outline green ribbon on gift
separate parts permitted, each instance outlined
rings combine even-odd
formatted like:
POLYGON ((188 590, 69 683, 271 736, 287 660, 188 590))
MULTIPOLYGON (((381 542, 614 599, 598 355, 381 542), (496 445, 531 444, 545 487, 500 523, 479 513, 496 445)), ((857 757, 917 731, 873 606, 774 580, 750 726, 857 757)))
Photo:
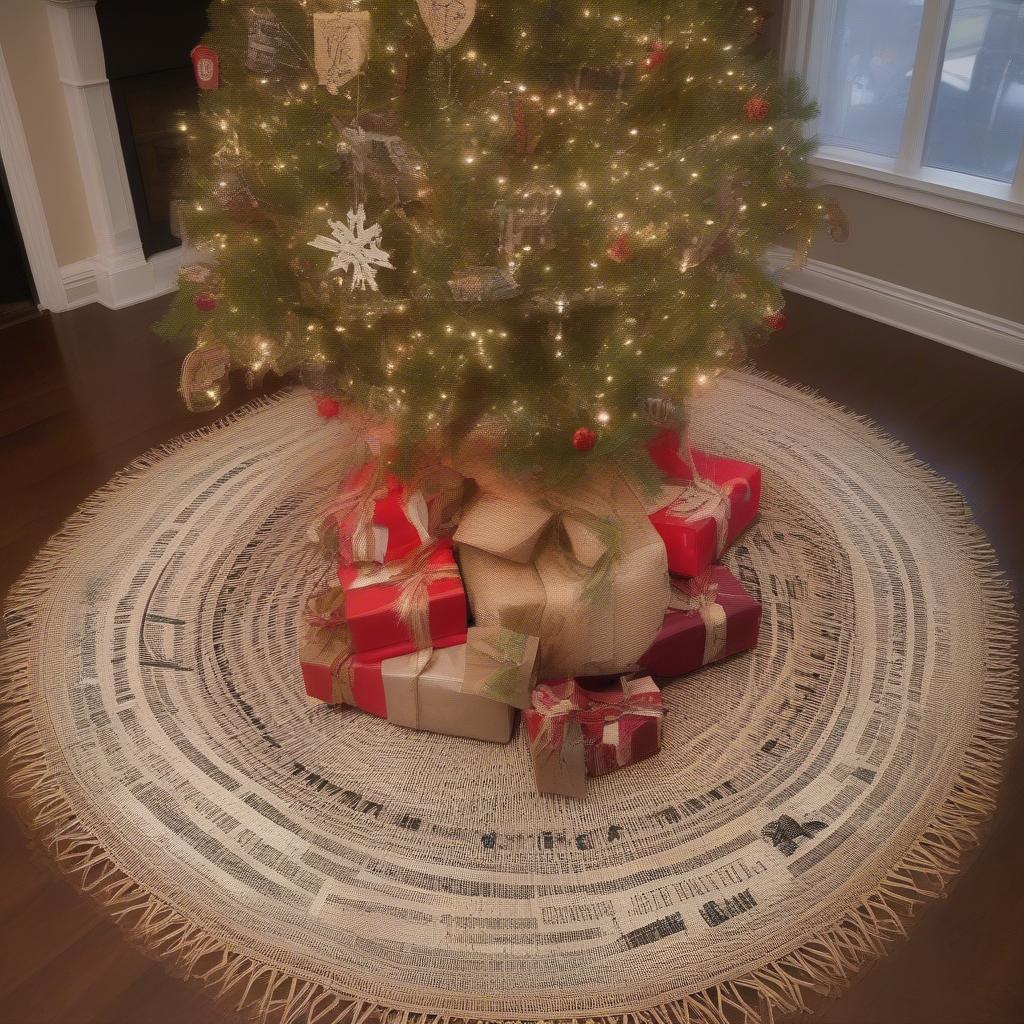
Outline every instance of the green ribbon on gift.
POLYGON ((509 629, 498 627, 485 639, 478 634, 470 634, 468 644, 474 652, 500 666, 485 679, 481 687, 487 698, 511 705, 515 699, 517 685, 520 680, 530 638, 523 634, 509 629))

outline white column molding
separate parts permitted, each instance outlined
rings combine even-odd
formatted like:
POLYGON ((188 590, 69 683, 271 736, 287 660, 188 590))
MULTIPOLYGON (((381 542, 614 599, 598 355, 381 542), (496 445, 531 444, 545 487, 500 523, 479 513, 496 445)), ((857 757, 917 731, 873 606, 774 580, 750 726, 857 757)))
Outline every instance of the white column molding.
POLYGON ((78 305, 89 289, 83 285, 93 273, 95 298, 110 308, 120 308, 173 289, 173 264, 181 258, 165 254, 155 263, 146 260, 139 233, 106 68, 96 8, 97 0, 47 0, 48 15, 60 80, 63 85, 98 252, 92 260, 64 269, 65 284, 78 305))
POLYGON ((3 50, 0 45, 0 156, 6 173, 15 215, 24 245, 39 302, 40 308, 57 311, 67 307, 63 285, 21 118, 3 50))

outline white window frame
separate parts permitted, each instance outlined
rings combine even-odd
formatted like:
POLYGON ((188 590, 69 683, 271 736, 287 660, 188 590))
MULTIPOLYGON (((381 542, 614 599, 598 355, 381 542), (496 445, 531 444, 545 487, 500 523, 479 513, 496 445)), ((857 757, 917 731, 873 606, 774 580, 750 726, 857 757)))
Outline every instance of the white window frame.
MULTIPOLYGON (((1013 231, 1024 232, 1024 150, 1013 182, 1009 184, 973 175, 921 166, 939 71, 943 60, 946 34, 954 0, 923 0, 922 22, 899 152, 895 158, 881 157, 838 146, 822 146, 810 160, 820 181, 909 203, 1013 231)), ((805 79, 812 97, 821 96, 826 79, 826 62, 837 0, 786 0, 782 60, 784 69, 805 79)))

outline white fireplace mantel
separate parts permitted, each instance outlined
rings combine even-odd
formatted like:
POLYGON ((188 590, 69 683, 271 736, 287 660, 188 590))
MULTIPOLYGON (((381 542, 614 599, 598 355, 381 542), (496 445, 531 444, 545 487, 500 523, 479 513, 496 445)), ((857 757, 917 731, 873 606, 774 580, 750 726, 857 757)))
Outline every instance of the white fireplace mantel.
POLYGON ((61 270, 69 307, 96 300, 111 308, 120 308, 172 291, 184 253, 180 248, 146 260, 139 233, 108 79, 96 8, 97 0, 45 0, 60 81, 63 87, 97 247, 96 256, 61 270))

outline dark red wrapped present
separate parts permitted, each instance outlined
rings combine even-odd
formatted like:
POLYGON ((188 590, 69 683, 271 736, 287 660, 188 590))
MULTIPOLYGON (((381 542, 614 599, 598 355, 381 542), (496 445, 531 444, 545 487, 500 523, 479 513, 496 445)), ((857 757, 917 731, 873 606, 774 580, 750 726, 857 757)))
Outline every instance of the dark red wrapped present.
POLYGON ((584 774, 599 776, 639 762, 659 752, 662 738, 663 706, 660 690, 650 677, 620 680, 599 690, 587 690, 574 679, 541 684, 534 690, 532 707, 523 714, 540 791, 576 797, 584 795, 584 774), (582 758, 577 748, 577 727, 582 739, 582 758))
POLYGON ((468 614, 465 590, 449 542, 438 542, 405 559, 380 565, 339 565, 338 578, 345 591, 344 614, 354 653, 373 653, 379 659, 398 656, 427 648, 441 649, 463 643, 468 626, 468 614))
POLYGON ((670 609, 657 639, 640 663, 642 668, 658 677, 675 677, 755 647, 758 641, 762 610, 761 604, 750 596, 733 574, 725 566, 716 565, 693 580, 673 580, 673 593, 670 609))

